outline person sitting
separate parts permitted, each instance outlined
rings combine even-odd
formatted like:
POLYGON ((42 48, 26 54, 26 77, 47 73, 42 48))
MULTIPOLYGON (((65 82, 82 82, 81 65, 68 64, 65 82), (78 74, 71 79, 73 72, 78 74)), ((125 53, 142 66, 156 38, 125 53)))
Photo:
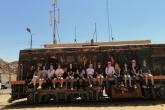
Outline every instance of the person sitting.
POLYGON ((115 78, 115 84, 117 84, 115 75, 113 74, 115 74, 115 70, 113 66, 111 65, 111 61, 108 61, 107 66, 105 69, 106 79, 106 86, 108 89, 110 85, 109 82, 109 78, 111 77, 115 78))
POLYGON ((136 81, 136 77, 140 76, 139 75, 139 69, 136 64, 136 61, 134 59, 130 62, 132 63, 131 68, 131 73, 133 80, 133 85, 135 89, 137 88, 136 81))
POLYGON ((43 84, 43 81, 46 80, 47 80, 48 75, 47 77, 48 73, 48 71, 47 71, 45 66, 43 66, 42 69, 41 74, 39 78, 39 85, 38 89, 41 89, 43 84))
POLYGON ((145 85, 148 86, 148 81, 150 77, 151 79, 151 84, 154 85, 154 82, 153 75, 152 75, 150 70, 148 66, 147 65, 146 60, 143 60, 143 64, 141 68, 141 71, 142 75, 145 80, 145 85))
MULTIPOLYGON (((40 66, 37 66, 37 68, 34 73, 33 76, 31 83, 32 81, 34 88, 35 90, 36 88, 37 79, 38 81, 41 74, 41 70, 40 66)), ((41 86, 40 84, 39 87, 41 86)))
POLYGON ((62 69, 60 64, 59 63, 58 67, 55 72, 57 78, 58 79, 56 80, 60 82, 60 86, 62 89, 63 85, 63 78, 64 70, 62 69))
POLYGON ((124 66, 123 70, 124 80, 125 87, 127 87, 127 79, 129 82, 129 87, 132 87, 131 80, 130 70, 127 63, 125 63, 124 66))
POLYGON ((115 72, 114 76, 116 77, 116 82, 115 80, 116 84, 116 87, 119 87, 119 84, 121 84, 122 78, 121 73, 121 69, 118 63, 115 63, 115 72))
POLYGON ((66 91, 68 87, 68 74, 67 69, 69 68, 65 67, 64 69, 63 78, 64 81, 63 86, 64 84, 66 91))
POLYGON ((70 85, 70 89, 73 90, 74 79, 75 71, 72 64, 69 64, 69 66, 67 70, 68 75, 67 79, 69 80, 68 83, 70 85))
POLYGON ((98 79, 99 85, 101 88, 103 85, 103 74, 104 72, 102 66, 101 68, 101 63, 98 63, 97 66, 96 70, 95 68, 95 72, 96 74, 98 79))
POLYGON ((47 74, 48 78, 48 84, 49 88, 52 88, 53 88, 54 86, 55 89, 55 83, 54 81, 53 86, 53 87, 52 86, 52 82, 51 84, 52 79, 56 78, 55 77, 55 70, 53 66, 54 65, 50 65, 50 68, 48 70, 48 76, 47 74))
POLYGON ((87 67, 86 74, 87 72, 87 76, 89 83, 89 87, 92 87, 92 81, 94 73, 93 65, 91 64, 90 64, 88 69, 87 67))
POLYGON ((85 89, 87 85, 86 81, 87 75, 85 71, 85 70, 82 65, 80 65, 77 71, 78 77, 79 75, 78 85, 78 89, 81 89, 79 88, 83 89, 82 88, 85 89))

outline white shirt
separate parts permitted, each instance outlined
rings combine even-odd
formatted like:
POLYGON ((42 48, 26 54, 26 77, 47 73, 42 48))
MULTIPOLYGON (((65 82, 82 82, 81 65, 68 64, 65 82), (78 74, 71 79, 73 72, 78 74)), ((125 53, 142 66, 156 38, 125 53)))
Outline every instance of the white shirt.
POLYGON ((55 73, 57 77, 62 77, 64 72, 64 70, 60 68, 56 69, 55 73))
POLYGON ((48 71, 48 78, 52 78, 54 76, 55 72, 55 70, 53 69, 51 70, 50 68, 48 71))
POLYGON ((88 76, 89 75, 93 75, 94 73, 94 69, 93 68, 89 68, 86 70, 88 76))

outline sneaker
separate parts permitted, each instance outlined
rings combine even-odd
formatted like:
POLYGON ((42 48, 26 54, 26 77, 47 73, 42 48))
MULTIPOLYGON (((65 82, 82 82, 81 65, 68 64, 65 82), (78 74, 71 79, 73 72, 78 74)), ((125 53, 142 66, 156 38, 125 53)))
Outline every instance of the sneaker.
POLYGON ((134 85, 134 88, 137 89, 137 87, 138 86, 134 85))
POLYGON ((55 88, 55 85, 53 85, 53 88, 55 88))
POLYGON ((128 87, 132 88, 132 85, 131 85, 128 87))
POLYGON ((144 88, 147 88, 147 86, 145 85, 141 86, 144 88))
POLYGON ((43 87, 40 86, 36 89, 41 89, 43 87))

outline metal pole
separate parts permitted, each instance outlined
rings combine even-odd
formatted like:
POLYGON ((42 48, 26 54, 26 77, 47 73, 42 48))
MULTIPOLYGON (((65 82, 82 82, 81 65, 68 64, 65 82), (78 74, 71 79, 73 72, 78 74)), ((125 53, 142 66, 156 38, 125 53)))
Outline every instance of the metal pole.
POLYGON ((96 43, 97 41, 97 26, 95 22, 95 29, 96 39, 96 43))
POLYGON ((56 35, 56 18, 55 16, 56 12, 55 14, 56 8, 55 4, 53 4, 54 12, 54 22, 53 35, 53 44, 57 44, 56 35))
POLYGON ((32 50, 32 34, 30 33, 31 40, 30 41, 30 47, 32 50))

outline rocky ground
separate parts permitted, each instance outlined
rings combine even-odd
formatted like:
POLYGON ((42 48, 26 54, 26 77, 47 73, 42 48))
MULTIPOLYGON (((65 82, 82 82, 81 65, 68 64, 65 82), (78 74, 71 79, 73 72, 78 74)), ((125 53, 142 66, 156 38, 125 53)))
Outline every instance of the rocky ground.
POLYGON ((18 66, 18 62, 17 61, 13 62, 7 62, 0 58, 0 79, 2 83, 3 81, 3 83, 8 81, 11 80, 16 80, 16 75, 18 66))
POLYGON ((52 103, 37 105, 31 105, 27 104, 26 99, 21 100, 17 101, 12 102, 14 103, 8 103, 7 101, 10 97, 10 90, 0 90, 0 109, 3 110, 39 110, 75 110, 111 110, 165 110, 165 100, 139 100, 135 99, 129 100, 115 100, 107 102, 108 101, 102 102, 89 102, 83 103, 79 102, 75 103, 62 103, 58 104, 52 103))

